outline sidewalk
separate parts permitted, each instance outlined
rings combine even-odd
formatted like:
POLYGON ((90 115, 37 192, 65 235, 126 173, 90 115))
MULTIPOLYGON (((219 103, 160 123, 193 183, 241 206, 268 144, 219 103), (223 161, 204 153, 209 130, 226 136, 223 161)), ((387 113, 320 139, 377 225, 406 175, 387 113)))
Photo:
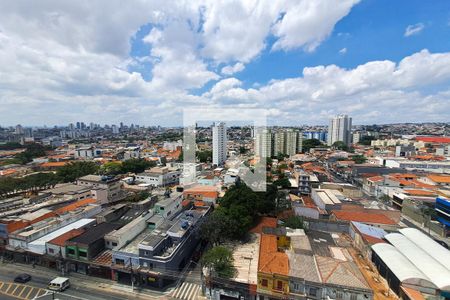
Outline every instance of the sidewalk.
MULTIPOLYGON (((106 279, 86 275, 75 273, 71 273, 63 276, 70 278, 72 286, 79 288, 86 288, 98 291, 112 293, 124 297, 124 299, 132 298, 133 299, 145 299, 158 300, 171 299, 167 295, 170 291, 163 292, 145 289, 139 289, 135 288, 133 292, 131 286, 125 285, 106 279)), ((31 275, 40 276, 44 275, 50 278, 61 276, 61 272, 36 265, 35 268, 31 268, 31 265, 27 265, 16 263, 3 263, 0 267, 4 270, 18 271, 31 274, 31 275)))

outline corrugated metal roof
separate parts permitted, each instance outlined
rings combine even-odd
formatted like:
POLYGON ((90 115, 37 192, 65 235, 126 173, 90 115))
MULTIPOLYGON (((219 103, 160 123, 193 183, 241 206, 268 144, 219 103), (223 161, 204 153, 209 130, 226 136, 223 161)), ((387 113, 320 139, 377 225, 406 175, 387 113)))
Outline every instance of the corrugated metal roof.
POLYGON ((414 228, 406 228, 398 230, 401 233, 431 256, 449 270, 450 270, 450 251, 446 249, 435 241, 419 230, 414 228))
POLYGON ((418 268, 392 245, 384 243, 380 243, 372 246, 372 249, 388 267, 394 274, 402 283, 406 283, 414 285, 425 286, 433 288, 437 288, 426 275, 421 272, 418 268))
POLYGON ((352 221, 352 223, 358 230, 360 232, 363 234, 380 239, 383 239, 384 237, 387 233, 386 231, 380 228, 362 223, 354 221, 352 221))
POLYGON ((445 290, 450 290, 450 271, 432 257, 429 254, 419 247, 405 236, 399 233, 390 233, 385 236, 386 241, 387 240, 401 253, 424 274, 440 289, 445 290))

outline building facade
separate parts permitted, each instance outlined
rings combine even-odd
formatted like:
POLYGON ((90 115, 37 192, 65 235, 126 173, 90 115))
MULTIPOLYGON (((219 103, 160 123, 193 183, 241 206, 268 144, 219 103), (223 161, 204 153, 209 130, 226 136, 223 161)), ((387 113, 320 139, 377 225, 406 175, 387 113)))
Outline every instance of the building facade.
POLYGON ((330 147, 334 143, 338 141, 343 141, 348 147, 352 142, 351 130, 352 124, 352 118, 345 115, 339 115, 330 120, 328 135, 328 144, 330 147))
POLYGON ((213 164, 219 166, 223 165, 226 160, 227 156, 227 138, 226 127, 225 123, 221 122, 217 123, 215 123, 212 129, 213 135, 213 164))

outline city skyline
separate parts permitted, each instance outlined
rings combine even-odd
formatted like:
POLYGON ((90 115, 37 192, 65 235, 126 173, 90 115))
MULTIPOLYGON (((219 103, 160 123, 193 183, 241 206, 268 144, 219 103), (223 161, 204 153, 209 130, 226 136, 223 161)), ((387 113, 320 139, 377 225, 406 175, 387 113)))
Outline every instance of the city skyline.
POLYGON ((294 2, 240 2, 226 3, 191 1, 176 5, 144 1, 124 8, 119 3, 73 4, 49 1, 42 5, 32 5, 16 2, 5 5, 0 13, 0 61, 3 66, 0 73, 2 123, 10 125, 22 124, 39 125, 47 123, 64 124, 78 121, 81 116, 96 123, 110 123, 114 120, 149 125, 178 126, 182 124, 181 110, 186 107, 207 106, 215 107, 262 108, 269 112, 269 125, 326 124, 328 119, 339 113, 352 115, 355 124, 399 123, 416 121, 431 122, 446 121, 450 108, 450 78, 449 1, 436 1, 431 5, 421 1, 340 1, 332 7, 319 0, 294 2))

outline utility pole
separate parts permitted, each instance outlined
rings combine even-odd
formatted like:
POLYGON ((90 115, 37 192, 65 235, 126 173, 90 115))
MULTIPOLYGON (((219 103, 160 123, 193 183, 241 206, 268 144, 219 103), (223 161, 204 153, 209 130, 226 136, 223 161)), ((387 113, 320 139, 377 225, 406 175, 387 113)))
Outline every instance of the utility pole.
POLYGON ((133 272, 132 263, 132 259, 130 256, 130 273, 131 279, 132 291, 134 291, 134 281, 133 272))

